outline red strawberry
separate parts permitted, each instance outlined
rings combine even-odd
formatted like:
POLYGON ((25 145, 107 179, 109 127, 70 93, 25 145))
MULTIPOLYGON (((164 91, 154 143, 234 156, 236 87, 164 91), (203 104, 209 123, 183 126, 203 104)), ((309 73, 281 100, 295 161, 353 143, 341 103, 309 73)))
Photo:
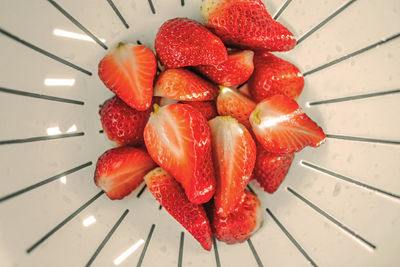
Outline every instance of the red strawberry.
POLYGON ((201 204, 209 201, 215 191, 215 177, 212 159, 210 130, 206 119, 201 113, 191 106, 184 104, 172 104, 162 107, 155 106, 155 111, 151 113, 150 118, 145 128, 144 137, 146 146, 149 153, 156 163, 162 167, 167 171, 182 185, 189 200, 196 204, 201 204))
POLYGON ((253 176, 265 191, 272 194, 276 191, 284 179, 288 172, 291 164, 294 158, 294 153, 283 154, 279 154, 271 153, 267 151, 260 147, 258 147, 257 152, 257 157, 255 166, 253 176))
POLYGON ((253 170, 256 158, 256 147, 253 139, 248 130, 235 119, 229 116, 218 116, 209 122, 212 138, 213 156, 216 173, 216 190, 214 198, 216 212, 224 218, 235 209, 242 196, 253 170))
POLYGON ((250 50, 245 50, 233 53, 228 55, 228 60, 220 64, 216 65, 201 65, 196 67, 196 69, 212 81, 217 84, 228 86, 236 86, 241 84, 247 81, 253 72, 254 68, 253 61, 254 52, 250 50))
POLYGON ((256 53, 254 59, 255 70, 248 82, 249 91, 254 99, 259 102, 269 96, 277 94, 284 94, 296 100, 301 93, 304 86, 304 79, 302 74, 296 66, 269 53, 265 52, 266 53, 256 53))
POLYGON ((217 112, 216 105, 214 101, 181 101, 178 103, 187 104, 195 108, 196 109, 208 120, 215 118, 217 116, 217 112))
POLYGON ((213 232, 218 240, 231 244, 245 241, 259 229, 263 223, 263 211, 261 207, 260 202, 256 195, 247 190, 245 190, 242 196, 242 201, 238 205, 236 210, 225 217, 219 216, 215 209, 213 209, 211 220, 211 224, 213 232))
POLYGON ((177 68, 186 66, 207 65, 219 64, 227 60, 227 52, 225 47, 221 40, 201 24, 195 21, 185 18, 177 18, 166 21, 160 28, 155 39, 155 48, 158 57, 162 64, 169 68, 177 68))
POLYGON ((284 95, 275 95, 265 99, 257 105, 256 109, 250 114, 250 121, 253 131, 261 145, 268 151, 274 153, 291 153, 299 151, 308 145, 315 147, 320 146, 325 140, 326 136, 321 128, 305 114, 294 100, 284 95))
POLYGON ((153 83, 156 72, 156 58, 153 52, 147 47, 139 45, 119 43, 117 47, 111 50, 100 62, 98 68, 98 75, 105 85, 131 107, 141 111, 147 110, 151 105, 153 90, 153 83))
POLYGON ((212 244, 212 234, 210 224, 205 211, 202 206, 190 202, 186 196, 184 191, 175 179, 166 171, 159 166, 147 174, 144 179, 150 191, 164 208, 185 228, 186 228, 201 245, 205 250, 211 250, 212 244))
POLYGON ((144 144, 143 133, 148 119, 150 115, 150 109, 143 111, 138 111, 130 107, 117 96, 115 96, 104 102, 99 112, 103 128, 109 139, 116 142, 119 145, 127 145, 127 144, 136 146, 144 144))
POLYGON ((248 48, 253 50, 286 51, 291 49, 295 46, 296 41, 292 33, 280 23, 272 19, 261 0, 204 0, 201 9, 201 14, 206 26, 212 29, 215 34, 220 37, 225 44, 238 46, 244 48, 248 48))
POLYGON ((127 146, 125 147, 120 147, 111 149, 105 152, 97 161, 94 179, 96 185, 104 191, 110 199, 121 199, 130 194, 134 190, 143 182, 143 178, 149 170, 153 169, 156 165, 149 155, 143 150, 127 146))
POLYGON ((187 101, 204 101, 211 100, 215 99, 218 93, 218 87, 210 82, 203 79, 194 73, 188 70, 184 69, 168 69, 162 72, 157 79, 154 88, 154 95, 178 100, 187 101))
POLYGON ((226 87, 221 87, 219 95, 217 99, 217 106, 218 114, 222 116, 228 115, 233 117, 241 123, 250 129, 251 127, 249 120, 250 113, 256 108, 256 103, 249 98, 237 91, 237 90, 226 87))

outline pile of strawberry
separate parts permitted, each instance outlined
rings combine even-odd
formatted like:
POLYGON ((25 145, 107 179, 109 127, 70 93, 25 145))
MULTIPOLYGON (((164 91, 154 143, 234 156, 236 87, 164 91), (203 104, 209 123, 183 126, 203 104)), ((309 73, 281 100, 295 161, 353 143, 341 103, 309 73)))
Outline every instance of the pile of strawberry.
POLYGON ((304 86, 304 79, 296 66, 269 53, 273 51, 286 51, 292 49, 296 43, 292 33, 279 23, 273 20, 260 0, 203 0, 201 12, 205 25, 186 18, 176 18, 165 22, 160 28, 155 40, 156 55, 146 46, 121 43, 102 59, 99 65, 99 77, 116 96, 106 101, 99 111, 103 128, 109 139, 115 141, 119 147, 108 150, 98 160, 95 173, 95 183, 112 199, 122 199, 133 191, 144 181, 153 195, 167 211, 195 237, 205 249, 210 250, 212 246, 212 233, 218 239, 227 243, 244 242, 262 225, 262 210, 259 199, 245 188, 250 179, 254 179, 269 193, 275 192, 287 174, 295 153, 307 146, 318 147, 326 138, 321 128, 300 109, 296 101, 304 86), (248 94, 234 88, 246 82, 248 94), (164 70, 157 75, 157 58, 164 70))

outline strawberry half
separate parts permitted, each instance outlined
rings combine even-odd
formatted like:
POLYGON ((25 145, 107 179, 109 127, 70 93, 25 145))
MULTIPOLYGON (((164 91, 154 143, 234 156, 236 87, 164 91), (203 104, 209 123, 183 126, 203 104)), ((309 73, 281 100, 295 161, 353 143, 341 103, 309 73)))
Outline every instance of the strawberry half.
POLYGON ((261 145, 268 151, 274 153, 291 153, 299 151, 308 145, 315 147, 319 146, 325 141, 326 136, 321 128, 305 114, 294 100, 284 95, 276 95, 267 98, 258 104, 256 108, 250 115, 250 121, 254 133, 261 145))
POLYGON ((187 101, 206 101, 215 99, 218 93, 218 87, 210 82, 203 79, 194 73, 188 70, 184 69, 167 69, 160 74, 155 84, 154 89, 154 95, 178 100, 187 101))
POLYGON ((243 94, 236 90, 228 87, 221 87, 219 95, 217 99, 217 106, 218 114, 222 116, 226 116, 227 115, 231 116, 250 129, 252 128, 250 124, 249 119, 251 112, 256 108, 256 103, 254 102, 243 94))
POLYGON ((256 158, 256 147, 253 139, 248 130, 235 119, 229 116, 218 116, 209 122, 212 138, 213 156, 216 173, 216 190, 214 200, 216 212, 224 218, 235 209, 242 196, 253 170, 256 158))
POLYGON ((98 75, 105 85, 131 107, 141 111, 147 110, 151 105, 153 93, 153 84, 156 71, 156 58, 153 52, 147 47, 139 45, 119 43, 117 47, 111 50, 100 62, 98 68, 98 75))
POLYGON ((201 8, 201 14, 206 26, 210 28, 216 35, 220 37, 225 44, 237 46, 253 50, 286 51, 291 49, 295 46, 296 41, 292 33, 280 23, 272 19, 261 0, 203 0, 201 8))
POLYGON ((95 170, 94 181, 97 186, 105 192, 110 199, 121 199, 130 194, 134 190, 143 182, 143 178, 149 170, 153 169, 156 165, 149 155, 143 150, 127 146, 125 147, 120 147, 111 149, 107 151, 98 159, 95 170))
POLYGON ((214 235, 219 240, 227 243, 228 244, 233 244, 239 242, 243 242, 250 238, 263 224, 263 211, 258 197, 246 189, 242 196, 242 201, 238 205, 235 211, 224 217, 220 216, 214 208, 212 211, 211 219, 211 224, 214 235))
POLYGON ((181 101, 178 103, 187 104, 193 107, 199 111, 206 119, 207 121, 216 117, 217 116, 217 112, 216 105, 214 101, 181 101))
POLYGON ((155 48, 158 57, 162 64, 169 68, 177 68, 186 66, 209 65, 219 64, 227 60, 227 52, 225 47, 221 40, 201 24, 195 21, 185 18, 176 18, 167 21, 161 26, 156 36, 155 43, 155 48))
POLYGON ((288 172, 292 162, 294 158, 294 153, 287 153, 281 154, 271 153, 267 151, 260 147, 258 147, 257 153, 257 157, 253 175, 256 180, 265 191, 271 194, 275 192, 283 181, 288 172))
POLYGON ((272 54, 267 52, 263 53, 255 53, 254 60, 255 69, 248 82, 249 90, 252 96, 258 103, 267 97, 277 94, 284 94, 296 100, 301 93, 304 86, 304 79, 302 74, 297 67, 289 62, 279 58, 272 54))
POLYGON ((200 243, 203 248, 209 251, 212 247, 212 234, 210 224, 203 206, 191 203, 186 196, 183 189, 173 177, 166 171, 159 166, 147 174, 144 179, 150 191, 163 207, 200 243))
POLYGON ((144 135, 145 144, 149 153, 155 162, 167 171, 182 185, 189 200, 196 204, 201 204, 209 201, 215 191, 215 177, 212 159, 210 130, 206 119, 201 113, 191 106, 184 104, 171 104, 160 108, 156 105, 145 128, 144 135))
POLYGON ((196 67, 197 70, 208 78, 215 83, 220 85, 229 86, 236 86, 241 84, 247 81, 253 72, 254 68, 253 61, 254 52, 250 50, 245 50, 243 51, 235 52, 228 55, 228 60, 220 64, 216 65, 201 65, 196 67))
POLYGON ((144 144, 143 133, 148 119, 150 115, 150 109, 143 111, 136 110, 130 107, 116 95, 104 102, 99 112, 101 119, 102 126, 109 139, 115 142, 119 145, 132 145, 136 146, 144 144))

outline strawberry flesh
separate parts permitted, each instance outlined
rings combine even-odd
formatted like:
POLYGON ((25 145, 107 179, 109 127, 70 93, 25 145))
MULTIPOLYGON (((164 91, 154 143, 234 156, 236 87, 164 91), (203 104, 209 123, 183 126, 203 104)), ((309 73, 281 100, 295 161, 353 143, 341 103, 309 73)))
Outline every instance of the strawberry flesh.
POLYGON ((166 171, 159 166, 147 174, 144 179, 150 191, 159 202, 166 210, 169 213, 200 243, 203 248, 209 251, 212 247, 212 234, 210 224, 205 211, 202 205, 198 205, 190 202, 186 196, 184 191, 177 181, 166 171))
POLYGON ((181 101, 178 103, 187 104, 193 107, 199 111, 206 119, 207 121, 212 119, 216 117, 217 116, 217 112, 216 105, 214 101, 181 101))

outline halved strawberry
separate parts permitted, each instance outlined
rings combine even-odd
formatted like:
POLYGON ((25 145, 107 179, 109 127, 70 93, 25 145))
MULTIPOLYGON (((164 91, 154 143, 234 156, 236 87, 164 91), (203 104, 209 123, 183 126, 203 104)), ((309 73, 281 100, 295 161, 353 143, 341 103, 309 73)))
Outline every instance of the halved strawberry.
POLYGON ((144 179, 150 191, 164 208, 186 229, 191 233, 194 238, 199 242, 204 249, 211 250, 212 244, 212 234, 210 224, 203 206, 195 204, 189 201, 182 188, 174 178, 166 171, 159 166, 147 174, 144 179))
POLYGON ((241 84, 247 81, 253 72, 254 68, 253 60, 254 52, 250 50, 245 50, 241 51, 235 52, 228 55, 228 60, 220 64, 216 65, 201 65, 196 67, 196 69, 212 81, 217 84, 227 86, 236 86, 241 84))
POLYGON ((212 159, 210 130, 207 121, 201 113, 191 106, 184 104, 171 104, 160 108, 156 105, 145 128, 144 137, 146 146, 149 153, 156 163, 169 172, 182 185, 189 200, 196 204, 201 204, 207 202, 213 195, 215 191, 215 177, 212 159))
POLYGON ((221 87, 219 95, 217 99, 217 106, 218 114, 222 116, 228 115, 233 117, 241 123, 250 129, 252 128, 249 121, 249 117, 251 113, 256 107, 256 103, 246 96, 235 89, 227 87, 221 87))
POLYGON ((144 144, 143 135, 144 129, 151 112, 150 108, 144 111, 139 111, 130 107, 116 95, 104 102, 99 112, 101 119, 102 126, 109 139, 115 142, 119 145, 133 145, 135 146, 144 144))
POLYGON ((292 162, 294 158, 294 153, 283 153, 281 154, 271 153, 267 151, 261 147, 258 147, 257 152, 257 157, 255 166, 253 176, 264 190, 265 191, 272 194, 276 191, 284 179, 288 172, 292 162))
POLYGON ((178 100, 187 101, 204 101, 211 100, 215 99, 218 93, 218 87, 210 82, 203 79, 194 73, 188 70, 184 69, 167 69, 160 74, 155 84, 154 89, 154 95, 178 100))
POLYGON ((181 101, 178 103, 187 104, 195 108, 196 109, 208 120, 215 118, 217 116, 217 112, 216 105, 214 101, 181 101))
POLYGON ((291 153, 299 151, 308 145, 315 147, 319 146, 325 141, 326 136, 321 128, 305 114, 294 100, 285 95, 276 95, 267 98, 258 104, 256 108, 250 115, 250 121, 253 131, 261 145, 269 152, 278 153, 291 153))
POLYGON ((212 230, 216 238, 221 241, 231 244, 245 241, 253 235, 263 224, 263 211, 258 197, 246 189, 241 197, 241 201, 236 208, 236 210, 224 217, 220 216, 214 208, 212 210, 210 218, 212 230))
POLYGON ((95 184, 106 193, 109 198, 113 200, 116 199, 121 199, 130 194, 134 190, 143 182, 143 178, 147 172, 155 167, 156 165, 149 155, 144 150, 126 146, 111 149, 105 152, 97 161, 94 179, 95 184))
POLYGON ((304 86, 304 79, 302 74, 297 67, 289 62, 279 58, 272 54, 267 52, 263 53, 255 53, 254 60, 255 69, 248 82, 249 90, 252 96, 258 103, 267 97, 277 94, 284 94, 296 100, 301 93, 304 86))
POLYGON ((151 106, 151 104, 153 93, 153 84, 156 71, 156 58, 153 52, 147 47, 139 45, 119 43, 117 47, 111 50, 100 62, 98 68, 98 75, 105 85, 131 107, 141 111, 146 110, 151 106))
POLYGON ((296 41, 292 33, 280 23, 272 19, 261 0, 203 0, 201 8, 201 14, 206 26, 210 28, 216 35, 220 37, 225 44, 238 46, 244 48, 248 48, 253 50, 286 51, 291 49, 295 46, 296 41))
POLYGON ((245 188, 253 171, 256 158, 256 147, 253 139, 248 130, 235 119, 229 116, 219 116, 209 121, 211 131, 214 163, 216 174, 216 190, 214 198, 215 207, 217 213, 224 217, 231 213, 235 209, 243 194, 245 188))
POLYGON ((158 57, 162 64, 169 68, 177 68, 186 66, 207 65, 219 64, 227 60, 227 52, 225 47, 221 40, 201 24, 195 21, 185 18, 175 18, 165 22, 160 28, 155 39, 155 48, 158 57))

